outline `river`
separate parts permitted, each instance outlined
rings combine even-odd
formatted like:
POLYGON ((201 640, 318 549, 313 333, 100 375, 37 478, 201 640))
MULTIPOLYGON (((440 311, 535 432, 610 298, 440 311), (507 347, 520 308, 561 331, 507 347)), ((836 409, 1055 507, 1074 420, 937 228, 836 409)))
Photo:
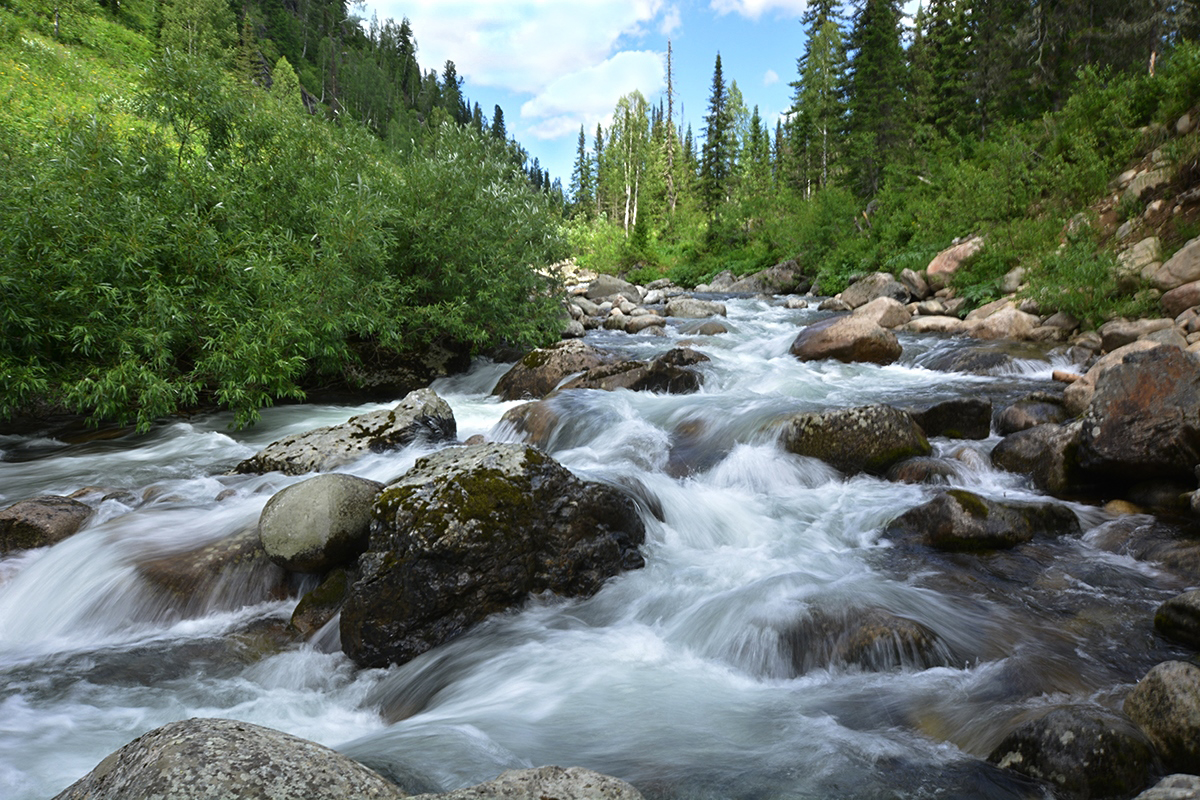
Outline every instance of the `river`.
MULTIPOLYGON (((342 750, 417 790, 451 789, 489 780, 505 769, 546 764, 584 766, 630 780, 650 798, 1008 798, 1041 796, 1028 784, 982 760, 1014 724, 1065 702, 1118 707, 1122 693, 1153 664, 1179 654, 1154 636, 1150 623, 1156 605, 1187 587, 1184 577, 1104 548, 1113 525, 1153 525, 1150 517, 1117 520, 1098 508, 1074 504, 1085 534, 988 556, 948 556, 890 542, 880 535, 888 520, 931 497, 938 488, 841 475, 819 462, 785 453, 776 445, 774 424, 789 412, 870 404, 914 405, 969 395, 991 397, 997 407, 1031 390, 1052 388, 1051 370, 1079 368, 1067 354, 1018 361, 998 375, 932 371, 923 365, 971 340, 901 336, 905 354, 894 366, 800 363, 787 353, 799 327, 827 315, 759 298, 733 297, 724 336, 690 337, 670 327, 665 338, 590 331, 587 341, 644 359, 686 339, 709 356, 702 392, 679 396, 597 391, 567 392, 554 401, 562 420, 547 449, 580 477, 637 486, 660 513, 647 515, 646 568, 614 578, 593 598, 577 602, 544 597, 400 668, 359 670, 339 653, 332 628, 305 645, 278 649, 260 632, 288 619, 298 597, 271 600, 255 585, 231 580, 183 607, 149 591, 135 565, 144 560, 195 547, 254 525, 270 494, 300 478, 225 475, 232 466, 273 440, 392 404, 287 406, 267 410, 253 429, 234 431, 225 413, 166 421, 145 435, 71 443, 39 437, 0 437, 0 503, 99 486, 96 516, 82 532, 53 547, 0 557, 0 797, 18 800, 52 797, 124 743, 161 724, 194 716, 228 717, 277 728, 342 750), (851 616, 875 608, 921 624, 939 640, 936 659, 911 658, 871 670, 801 651, 796 626, 816 614, 851 616)), ((506 437, 497 424, 509 404, 488 395, 508 365, 479 362, 471 372, 434 385, 454 410, 460 436, 506 437)), ((933 440, 935 453, 954 464, 954 484, 997 499, 1042 499, 1025 478, 991 468, 984 441, 933 440)), ((368 457, 344 470, 384 482, 403 474, 424 451, 412 449, 368 457)))

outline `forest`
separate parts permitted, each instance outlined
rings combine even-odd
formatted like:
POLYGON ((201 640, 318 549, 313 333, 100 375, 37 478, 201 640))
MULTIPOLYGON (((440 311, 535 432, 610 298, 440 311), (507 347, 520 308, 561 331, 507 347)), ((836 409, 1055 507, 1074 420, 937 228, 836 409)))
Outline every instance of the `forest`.
MULTIPOLYGON (((1200 175, 1200 137, 1170 138, 1167 126, 1200 103, 1200 19, 1192 1, 931 0, 908 20, 896 0, 813 1, 802 18, 792 109, 771 127, 715 62, 704 126, 694 131, 675 117, 672 54, 666 53, 667 92, 655 99, 633 92, 618 101, 609 126, 579 132, 577 160, 567 188, 506 131, 503 110, 472 103, 452 61, 424 69, 409 20, 362 20, 341 0, 0 0, 0 418, 64 411, 146 427, 167 414, 196 407, 229 407, 245 425, 265 406, 336 382, 354 384, 355 365, 366 358, 418 359, 434 345, 471 355, 502 344, 525 348, 555 340, 561 323, 554 279, 537 269, 569 256, 585 266, 643 281, 665 276, 690 287, 728 268, 738 275, 794 258, 831 294, 861 273, 919 268, 957 237, 983 235, 988 244, 958 276, 956 290, 977 304, 996 296, 1000 278, 1015 265, 1030 267, 1030 292, 1088 321, 1147 310, 1154 297, 1138 285, 1115 285, 1112 244, 1084 220, 1114 174, 1133 159, 1158 150, 1180 175, 1200 175)), ((1163 232, 1168 250, 1199 234, 1195 220, 1180 218, 1163 232)))

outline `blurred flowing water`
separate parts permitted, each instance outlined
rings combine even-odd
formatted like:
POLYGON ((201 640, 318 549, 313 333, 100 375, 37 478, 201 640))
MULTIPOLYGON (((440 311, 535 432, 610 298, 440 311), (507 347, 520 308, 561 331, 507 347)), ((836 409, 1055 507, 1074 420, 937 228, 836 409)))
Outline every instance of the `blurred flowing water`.
MULTIPOLYGON (((907 406, 978 394, 1002 402, 1047 385, 1053 368, 1077 368, 1066 355, 1019 360, 995 376, 930 371, 931 358, 979 343, 932 337, 900 337, 906 353, 895 366, 799 363, 787 351, 799 327, 825 315, 752 298, 729 298, 728 334, 694 338, 669 327, 665 338, 592 331, 587 341, 644 359, 686 340, 710 356, 702 392, 684 396, 568 391, 549 401, 561 420, 549 438, 548 451, 581 477, 627 486, 643 501, 647 568, 612 579, 597 596, 579 602, 543 596, 402 667, 358 671, 336 649, 336 629, 280 650, 269 634, 287 620, 305 583, 280 600, 249 575, 218 581, 183 606, 149 587, 137 565, 251 529, 270 494, 302 478, 224 475, 233 465, 275 439, 389 405, 276 407, 249 431, 231 431, 225 414, 171 421, 147 435, 73 444, 37 437, 0 437, 0 503, 92 486, 108 496, 85 531, 53 547, 0 557, 0 798, 48 798, 94 767, 105 755, 153 727, 192 716, 230 717, 284 730, 340 749, 416 791, 451 789, 489 780, 505 769, 544 764, 584 766, 628 779, 651 798, 1007 798, 1040 796, 1037 789, 981 760, 1011 726, 1052 705, 1069 701, 1108 704, 1166 653, 1149 626, 1154 607, 1183 586, 1180 577, 1094 546, 1096 532, 1114 524, 1098 509, 1075 505, 1086 533, 1081 539, 1037 542, 1013 553, 970 557, 933 554, 881 538, 882 526, 938 488, 843 476, 818 461, 787 454, 776 444, 779 421, 789 413, 880 403, 907 406), (796 627, 816 614, 848 620, 872 608, 918 623, 938 637, 936 664, 906 658, 874 669, 812 656, 796 627)), ((514 438, 499 419, 513 405, 488 396, 508 365, 480 362, 471 373, 440 381, 433 387, 453 406, 461 437, 514 438)), ((994 438, 979 443, 934 439, 935 453, 952 460, 956 485, 996 498, 1037 499, 1027 480, 989 467, 994 438)), ((403 474, 424 451, 412 449, 368 457, 344 470, 384 482, 403 474)))

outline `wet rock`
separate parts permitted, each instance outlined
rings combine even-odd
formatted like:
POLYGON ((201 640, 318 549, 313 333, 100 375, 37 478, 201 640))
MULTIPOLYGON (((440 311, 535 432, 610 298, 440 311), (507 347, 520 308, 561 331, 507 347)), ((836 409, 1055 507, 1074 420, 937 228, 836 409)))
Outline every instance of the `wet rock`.
POLYGON ((131 798, 170 798, 174 800, 200 800, 219 797, 246 800, 303 800, 316 797, 341 798, 345 800, 388 800, 407 796, 393 784, 348 757, 320 745, 272 729, 233 720, 217 719, 191 719, 162 726, 140 737, 108 756, 94 770, 58 795, 54 800, 127 800, 131 798))
POLYGON ((552 437, 560 425, 561 419, 548 400, 538 400, 509 409, 501 418, 498 430, 502 432, 509 431, 522 437, 524 441, 531 443, 542 449, 548 449, 552 437))
POLYGON ((378 453, 407 446, 415 441, 439 441, 455 439, 456 425, 450 406, 430 389, 420 389, 409 394, 392 409, 359 415, 340 425, 320 428, 278 440, 236 466, 233 472, 257 474, 276 470, 291 475, 336 469, 371 453, 378 453))
POLYGON ((869 303, 879 298, 890 298, 902 304, 908 302, 909 298, 908 289, 891 275, 886 273, 875 273, 853 283, 840 294, 840 298, 852 309, 856 309, 869 303))
POLYGON ((927 544, 937 549, 949 551, 975 551, 1011 548, 1031 540, 1038 535, 1054 536, 1081 533, 1079 523, 1071 509, 1055 504, 1005 503, 985 498, 968 491, 956 489, 941 493, 931 501, 909 510, 888 524, 884 534, 890 538, 920 537, 927 544))
POLYGON ((267 556, 255 529, 249 529, 187 551, 143 559, 136 563, 137 572, 153 589, 161 604, 190 616, 220 609, 234 609, 248 604, 285 596, 287 591, 286 573, 267 556))
POLYGON ((651 328, 663 329, 666 324, 666 319, 655 314, 647 314, 627 317, 624 325, 624 329, 626 333, 634 334, 639 333, 651 328))
POLYGON ((963 348, 939 355, 929 361, 927 365, 929 369, 948 372, 959 372, 982 375, 995 373, 1012 365, 1014 359, 1009 353, 993 349, 971 348, 963 348))
POLYGON ((1168 600, 1159 607, 1155 615, 1154 622, 1155 629, 1165 637, 1200 651, 1200 590, 1194 590, 1182 594, 1168 600))
POLYGON ((952 664, 953 659, 947 648, 932 630, 916 621, 898 616, 880 608, 852 608, 833 611, 817 609, 784 633, 782 639, 797 675, 802 675, 814 669, 852 666, 871 671, 884 671, 902 668, 924 669, 952 664))
POLYGON ((92 507, 71 498, 53 495, 44 495, 21 501, 12 505, 0 512, 0 554, 27 549, 50 546, 77 533, 93 514, 92 507))
POLYGON ((559 343, 548 348, 534 350, 523 358, 501 377, 492 393, 504 400, 534 399, 541 398, 553 391, 567 376, 616 361, 615 356, 577 340, 571 340, 559 343))
POLYGON ((861 472, 882 475, 895 463, 911 457, 930 455, 931 448, 924 434, 907 413, 884 404, 822 413, 808 412, 795 415, 786 422, 781 438, 783 445, 789 452, 820 459, 842 472, 851 474, 861 472))
POLYGON ((1200 774, 1200 666, 1181 661, 1167 661, 1152 668, 1128 695, 1124 704, 1124 711, 1150 739, 1166 767, 1174 771, 1200 774))
POLYGON ((331 572, 319 586, 303 595, 294 610, 290 620, 290 626, 297 634, 306 639, 310 637, 331 620, 340 611, 353 576, 344 569, 336 569, 331 572))
POLYGON ((1200 800, 1200 776, 1183 774, 1176 774, 1165 777, 1154 786, 1137 795, 1133 800, 1200 800))
POLYGON ((909 409, 910 414, 927 436, 942 436, 951 438, 976 440, 985 439, 990 435, 992 412, 992 402, 986 398, 970 397, 955 399, 939 403, 924 409, 917 410, 909 409))
POLYGON ((414 800, 642 800, 643 795, 628 782, 579 767, 561 768, 553 766, 503 772, 496 780, 475 786, 446 793, 414 796, 414 800))
POLYGON ((955 466, 954 462, 946 459, 929 457, 917 457, 905 460, 894 465, 889 469, 886 476, 889 481, 912 484, 946 484, 958 479, 959 473, 955 466))
POLYGON ((1003 409, 996 417, 996 431, 1003 436, 1030 429, 1039 425, 1063 423, 1067 418, 1067 413, 1060 398, 1044 393, 1034 393, 1003 409))
POLYGON ((1038 488, 1056 495, 1068 494, 1085 482, 1077 462, 1077 450, 1082 431, 1082 423, 1077 422, 1066 425, 1043 424, 1008 435, 992 449, 991 458, 994 465, 1011 472, 1028 475, 1038 488))
POLYGON ((1055 709, 1039 719, 1023 724, 1004 738, 987 758, 991 762, 1041 780, 1052 786, 1056 797, 1086 800, 1103 798, 1124 799, 1148 785, 1154 774, 1154 754, 1149 741, 1124 717, 1096 707, 1075 706, 1055 709))
POLYGON ((791 345, 790 353, 802 361, 833 359, 848 363, 857 362, 866 362, 884 365, 891 364, 899 358, 902 348, 894 334, 867 319, 850 316, 841 316, 818 322, 804 328, 791 345))
POLYGON ((291 572, 319 573, 352 563, 366 548, 374 498, 383 487, 381 483, 345 474, 329 474, 318 476, 287 487, 271 497, 261 513, 258 530, 264 549, 273 562, 291 572))
MULTIPOLYGON (((1101 375, 1134 354, 1154 349, 1163 345, 1145 340, 1139 340, 1104 355, 1092 365, 1082 378, 1072 382, 1064 391, 1063 399, 1064 407, 1070 416, 1078 416, 1084 413, 1091 402, 1097 381, 1101 375)), ((1096 343, 1098 349, 1100 343, 1096 343)))
POLYGON ((891 329, 899 327, 909 322, 913 315, 898 301, 890 297, 879 297, 855 309, 853 315, 873 322, 883 328, 891 329))
POLYGON ((698 391, 703 382, 703 375, 690 367, 708 361, 708 357, 690 348, 675 348, 649 362, 634 361, 598 366, 563 384, 560 389, 596 389, 609 391, 620 389, 676 394, 684 394, 698 391))
POLYGON ((707 301, 686 297, 678 297, 670 300, 666 305, 666 314, 670 317, 696 319, 701 319, 714 316, 726 316, 726 308, 724 304, 713 301, 707 301))
POLYGON ((1087 469, 1122 476, 1194 478, 1193 468, 1200 463, 1200 365, 1194 358, 1170 346, 1132 354, 1103 373, 1097 381, 1094 394, 1084 418, 1078 454, 1079 463, 1087 469))
POLYGON ((589 596, 620 571, 644 565, 638 549, 645 529, 629 496, 609 486, 581 481, 548 456, 526 445, 488 444, 469 448, 450 448, 419 460, 412 470, 385 489, 376 502, 369 550, 359 559, 360 576, 352 585, 340 619, 344 652, 363 667, 403 663, 464 633, 491 614, 521 605, 530 595, 548 591, 565 596, 589 596))

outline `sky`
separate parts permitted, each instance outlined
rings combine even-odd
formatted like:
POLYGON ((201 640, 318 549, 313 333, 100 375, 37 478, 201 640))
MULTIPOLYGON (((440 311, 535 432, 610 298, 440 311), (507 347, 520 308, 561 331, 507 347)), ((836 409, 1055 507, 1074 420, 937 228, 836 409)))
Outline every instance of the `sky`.
POLYGON ((598 121, 607 131, 617 99, 637 89, 653 104, 665 98, 667 43, 671 42, 677 119, 701 138, 716 58, 720 52, 725 83, 736 82, 750 111, 756 105, 770 129, 790 105, 797 60, 804 47, 804 33, 799 21, 806 0, 376 0, 365 7, 366 16, 411 20, 422 69, 441 72, 446 59, 454 62, 468 100, 479 104, 489 120, 497 103, 502 108, 508 133, 568 188, 582 124, 590 150, 598 121))

